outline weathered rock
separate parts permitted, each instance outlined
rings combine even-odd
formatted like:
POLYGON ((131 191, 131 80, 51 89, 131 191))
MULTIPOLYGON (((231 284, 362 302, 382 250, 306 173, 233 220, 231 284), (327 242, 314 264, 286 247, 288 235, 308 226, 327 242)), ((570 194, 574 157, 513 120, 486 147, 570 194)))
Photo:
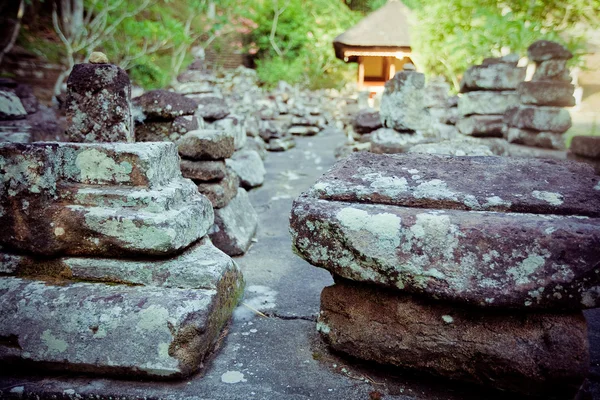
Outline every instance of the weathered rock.
POLYGON ((596 159, 600 159, 600 136, 574 136, 572 139, 570 149, 571 152, 579 156, 596 159))
POLYGON ((434 154, 460 156, 493 156, 494 154, 489 147, 480 140, 476 140, 468 138, 462 139, 448 140, 435 143, 419 144, 412 147, 406 152, 411 153, 417 153, 434 154))
POLYGON ((267 151, 273 151, 277 152, 282 151, 286 151, 296 146, 295 141, 293 137, 289 136, 289 137, 276 138, 270 139, 267 143, 267 151))
POLYGON ((172 134, 172 121, 155 121, 147 120, 142 123, 135 126, 135 140, 138 142, 149 142, 172 141, 178 140, 177 139, 182 136, 178 134, 172 134))
POLYGON ((355 152, 370 151, 371 147, 371 142, 361 143, 353 142, 355 143, 346 143, 337 147, 335 150, 334 155, 336 159, 346 158, 355 152))
MULTIPOLYGON (((2 121, 0 124, 0 142, 21 143, 28 143, 32 141, 31 129, 30 125, 26 122, 21 124, 15 125, 5 125, 6 121, 2 121)), ((22 120, 18 122, 24 122, 22 120)))
POLYGON ((228 319, 241 291, 241 280, 237 272, 217 284, 217 290, 118 286, 89 283, 76 283, 53 286, 44 282, 5 277, 0 279, 0 308, 8 312, 0 313, 0 336, 12 338, 17 345, 2 343, 0 353, 2 363, 36 365, 63 371, 89 372, 99 374, 114 374, 153 378, 184 377, 198 371, 219 338, 221 329, 228 319))
POLYGON ((126 72, 115 65, 109 64, 77 64, 73 68, 67 82, 67 97, 66 101, 67 129, 66 133, 70 142, 134 142, 134 129, 131 108, 131 86, 129 78, 126 72))
POLYGON ((313 136, 319 133, 321 129, 317 127, 311 126, 293 126, 288 129, 288 133, 292 135, 299 136, 313 136))
POLYGON ((244 145, 244 149, 256 151, 263 160, 266 158, 267 152, 267 146, 265 142, 261 137, 257 136, 258 137, 249 137, 245 146, 244 145))
POLYGON ((215 121, 211 125, 211 129, 223 130, 228 133, 232 135, 234 139, 234 144, 235 150, 238 150, 245 146, 247 140, 247 136, 245 128, 245 122, 243 116, 234 115, 230 115, 225 118, 215 121))
POLYGON ((535 71, 531 81, 539 81, 556 80, 565 82, 570 83, 572 79, 566 65, 567 60, 549 60, 537 63, 535 71))
POLYGON ((89 62, 93 64, 108 64, 109 62, 108 58, 107 57, 105 53, 95 51, 90 54, 89 58, 89 62))
POLYGON ((321 311, 316 328, 333 349, 366 360, 418 370, 448 378, 485 384, 500 389, 548 398, 572 398, 587 375, 589 359, 586 323, 582 313, 560 314, 549 313, 511 314, 486 310, 463 309, 451 304, 435 303, 407 295, 393 293, 369 286, 340 282, 324 289, 321 295, 321 311))
POLYGON ((191 94, 200 94, 213 93, 215 89, 213 85, 209 82, 205 82, 185 81, 195 78, 198 78, 193 76, 198 74, 187 70, 187 76, 186 73, 181 74, 178 78, 179 81, 185 83, 177 84, 175 88, 177 92, 184 95, 191 94), (184 78, 184 81, 180 80, 184 78))
MULTIPOLYGON (((39 108, 39 103, 37 99, 34 94, 33 90, 31 86, 26 84, 20 83, 8 78, 0 78, 0 91, 9 91, 15 94, 19 99, 23 107, 28 114, 31 114, 37 112, 39 108)), ((2 108, 0 105, 0 111, 2 108)))
POLYGON ((240 185, 244 188, 249 190, 250 189, 259 186, 263 184, 266 173, 263 162, 259 154, 253 150, 242 150, 234 153, 232 157, 226 160, 226 164, 237 174, 240 179, 240 185))
POLYGON ((483 60, 481 65, 499 64, 500 63, 508 64, 514 67, 516 67, 520 58, 518 54, 512 53, 505 56, 499 57, 494 57, 486 58, 483 60))
POLYGON ((222 98, 215 96, 204 96, 199 98, 195 98, 195 101, 199 104, 195 115, 197 115, 208 121, 212 121, 222 119, 229 115, 230 111, 224 100, 222 98))
POLYGON ((445 157, 415 154, 391 156, 358 153, 340 162, 319 180, 309 192, 295 201, 290 222, 293 244, 297 252, 310 263, 347 279, 379 284, 413 293, 421 293, 436 298, 488 307, 577 309, 595 307, 600 303, 600 278, 593 270, 600 260, 600 254, 596 250, 600 244, 600 180, 587 165, 551 160, 528 160, 498 157, 445 157))
POLYGON ((427 108, 445 108, 445 107, 450 89, 450 86, 443 80, 435 79, 430 81, 425 88, 424 99, 424 106, 427 108))
POLYGON ((508 142, 513 143, 536 147, 565 150, 565 139, 561 133, 551 132, 544 132, 524 129, 514 128, 507 128, 506 135, 508 142))
POLYGON ((380 107, 380 114, 382 126, 400 131, 405 131, 424 130, 428 128, 430 122, 429 114, 425 108, 423 96, 425 83, 425 76, 421 73, 410 71, 402 71, 397 73, 392 79, 386 82, 384 91, 380 107))
POLYGON ((182 159, 180 162, 180 166, 183 177, 203 182, 210 181, 220 180, 224 178, 226 174, 226 165, 224 160, 210 161, 197 161, 182 159))
POLYGON ((223 208, 238 194, 239 178, 235 172, 228 168, 225 176, 222 180, 215 182, 196 182, 198 191, 208 198, 215 209, 223 208))
POLYGON ((378 111, 367 109, 361 109, 356 115, 352 123, 355 132, 362 134, 369 133, 378 129, 382 128, 382 125, 380 115, 378 111))
POLYGON ((171 140, 178 140, 182 136, 191 131, 201 129, 199 122, 196 116, 192 115, 186 116, 181 116, 174 119, 171 128, 171 136, 178 135, 176 139, 171 140))
POLYGON ((216 247, 231 256, 243 255, 247 251, 251 244, 258 226, 258 217, 249 199, 246 191, 242 188, 240 188, 235 198, 225 207, 215 210, 215 224, 211 230, 210 237, 216 247))
POLYGON ((206 129, 204 130, 198 130, 189 132, 180 138, 177 143, 179 154, 184 157, 194 160, 218 160, 231 157, 234 152, 234 138, 232 133, 221 130, 206 129))
POLYGON ((575 106, 575 100, 573 96, 575 87, 569 83, 561 81, 530 81, 521 83, 518 88, 519 99, 522 104, 529 104, 543 106, 547 106, 570 107, 575 106))
POLYGON ((297 116, 293 116, 290 121, 292 125, 317 127, 322 128, 326 125, 326 121, 324 117, 320 116, 305 115, 301 117, 297 116))
POLYGON ((507 108, 517 106, 519 103, 519 97, 515 91, 475 91, 463 94, 459 99, 458 104, 458 113, 463 116, 475 114, 485 115, 504 114, 507 108))
POLYGON ((426 138, 418 132, 413 134, 404 133, 400 133, 392 129, 382 128, 373 132, 371 138, 371 152, 375 153, 384 154, 402 153, 408 151, 409 148, 416 144, 432 142, 433 138, 426 138))
POLYGON ((572 126, 571 117, 569 111, 563 108, 546 106, 535 106, 521 105, 521 106, 509 109, 504 116, 504 121, 509 127, 513 127, 539 131, 546 131, 562 133, 568 130, 572 126))
POLYGON ((525 68, 520 68, 504 63, 472 66, 466 71, 460 84, 460 92, 463 93, 476 90, 492 90, 496 91, 515 90, 520 82, 524 81, 526 72, 525 68))
POLYGON ((132 100, 135 106, 141 107, 147 119, 154 120, 159 119, 165 119, 172 120, 179 116, 188 115, 192 115, 196 110, 197 106, 196 102, 178 93, 172 92, 165 90, 151 90, 132 100))
POLYGON ((502 137, 505 125, 504 119, 504 115, 473 115, 461 118, 456 122, 456 127, 461 134, 477 137, 502 137))
POLYGON ((0 120, 4 120, 23 119, 27 117, 27 112, 23 106, 20 99, 12 91, 6 90, 0 90, 0 120))
POLYGON ((168 254, 181 250, 204 235, 212 223, 213 214, 207 199, 197 194, 192 183, 180 177, 178 156, 172 143, 125 144, 109 144, 36 143, 32 144, 0 144, 0 224, 5 227, 0 234, 0 244, 16 250, 34 254, 53 255, 59 254, 101 256, 144 254, 157 255, 168 254))
POLYGON ((541 62, 549 60, 567 60, 573 57, 572 53, 563 46, 556 42, 545 40, 539 40, 528 46, 527 53, 529 60, 536 62, 541 62))

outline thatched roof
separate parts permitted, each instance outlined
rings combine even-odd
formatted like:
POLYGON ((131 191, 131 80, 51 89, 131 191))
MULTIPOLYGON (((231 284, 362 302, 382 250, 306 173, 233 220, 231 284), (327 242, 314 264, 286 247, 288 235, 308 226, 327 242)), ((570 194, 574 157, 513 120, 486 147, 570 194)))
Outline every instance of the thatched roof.
POLYGON ((385 5, 364 18, 354 26, 338 36, 334 39, 333 43, 336 53, 336 57, 344 60, 344 49, 350 48, 376 48, 384 50, 411 50, 410 38, 408 18, 410 11, 400 0, 389 0, 385 5))

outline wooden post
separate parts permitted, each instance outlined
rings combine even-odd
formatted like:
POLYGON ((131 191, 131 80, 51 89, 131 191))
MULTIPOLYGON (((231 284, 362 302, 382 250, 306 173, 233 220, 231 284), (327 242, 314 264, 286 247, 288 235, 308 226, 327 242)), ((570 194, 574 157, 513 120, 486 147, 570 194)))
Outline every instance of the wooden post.
POLYGON ((360 90, 363 88, 364 84, 364 67, 363 58, 364 57, 360 56, 358 58, 358 65, 359 63, 358 70, 358 89, 360 90))

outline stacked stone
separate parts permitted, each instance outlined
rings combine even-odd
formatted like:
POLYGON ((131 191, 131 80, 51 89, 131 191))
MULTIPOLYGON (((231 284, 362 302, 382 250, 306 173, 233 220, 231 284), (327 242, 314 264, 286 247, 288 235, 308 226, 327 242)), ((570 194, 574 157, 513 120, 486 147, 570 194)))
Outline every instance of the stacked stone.
POLYGON ((416 144, 430 142, 434 138, 427 138, 425 134, 431 127, 431 116, 425 106, 424 97, 425 78, 424 74, 409 70, 397 72, 394 78, 386 82, 380 108, 380 116, 383 127, 371 133, 371 153, 399 153, 407 151, 410 147, 416 144))
POLYGON ((88 143, 39 142, 31 144, 0 144, 0 272, 0 333, 0 337, 11 339, 0 342, 0 360, 4 365, 17 364, 67 371, 134 376, 153 379, 182 378, 198 371, 216 344, 243 290, 243 275, 231 258, 213 246, 207 235, 213 223, 213 209, 208 199, 199 194, 193 182, 181 176, 176 146, 172 143, 125 143, 132 139, 129 80, 123 70, 108 64, 77 64, 68 80, 67 111, 69 139, 88 143))
POLYGON ((358 358, 408 368, 544 398, 572 398, 586 376, 589 367, 588 338, 582 309, 598 307, 600 300, 600 277, 596 272, 600 257, 600 179, 588 165, 564 161, 494 157, 459 157, 416 154, 388 155, 357 153, 340 162, 294 202, 290 218, 292 241, 296 253, 313 265, 331 271, 336 284, 323 290, 317 329, 332 348, 358 358))
POLYGON ((326 120, 321 114, 321 109, 316 106, 308 106, 296 105, 293 110, 293 116, 290 121, 290 126, 288 129, 288 133, 295 136, 314 136, 326 127, 326 120))
POLYGON ((463 93, 458 102, 458 108, 459 118, 456 124, 459 132, 464 135, 479 137, 503 137, 504 127, 504 114, 508 108, 516 106, 519 100, 516 90, 519 84, 525 79, 526 69, 517 66, 519 56, 512 54, 504 57, 485 59, 481 65, 473 66, 466 71, 460 85, 460 92, 463 93))
POLYGON ((600 174, 600 136, 574 136, 572 139, 570 148, 567 157, 572 160, 590 164, 595 170, 597 174, 600 174))
POLYGON ((195 115, 199 105, 194 100, 187 98, 181 94, 164 90, 152 90, 132 100, 137 109, 135 133, 135 138, 137 142, 176 141, 188 132, 199 129, 204 126, 204 120, 199 116, 195 115))
POLYGON ((518 90, 520 105, 507 111, 505 117, 507 127, 506 136, 508 142, 536 147, 564 150, 565 146, 563 135, 571 126, 571 117, 568 111, 563 107, 571 107, 575 105, 574 90, 568 68, 566 66, 567 61, 573 57, 571 53, 561 45, 550 41, 540 40, 528 47, 528 58, 536 64, 536 69, 531 81, 519 83, 518 90))
MULTIPOLYGON (((229 255, 240 255, 245 253, 249 247, 256 232, 258 221, 258 217, 250 202, 246 190, 240 187, 240 179, 234 170, 228 168, 225 159, 232 157, 235 151, 234 136, 230 131, 209 129, 189 132, 177 142, 179 153, 182 159, 180 165, 183 176, 192 179, 197 186, 197 190, 209 199, 214 209, 215 217, 215 224, 211 229, 210 238, 217 247, 229 255)), ((261 165, 263 161, 256 154, 261 165)))
POLYGON ((371 142, 373 132, 383 127, 379 111, 369 108, 363 108, 357 112, 351 122, 352 126, 352 138, 361 143, 371 142))
POLYGON ((426 109, 428 110, 431 117, 431 130, 434 136, 439 140, 451 140, 457 137, 458 131, 455 126, 458 113, 458 97, 449 97, 450 87, 443 79, 435 78, 425 86, 424 97, 425 95, 424 104, 426 109))

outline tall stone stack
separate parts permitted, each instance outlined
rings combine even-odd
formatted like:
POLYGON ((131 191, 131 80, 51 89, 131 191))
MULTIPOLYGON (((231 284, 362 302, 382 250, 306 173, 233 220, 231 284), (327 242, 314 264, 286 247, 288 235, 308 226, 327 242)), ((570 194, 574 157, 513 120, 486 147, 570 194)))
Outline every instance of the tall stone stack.
POLYGON ((317 329, 333 349, 364 359, 545 398, 572 398, 587 375, 589 364, 587 328, 581 309, 598 307, 600 300, 600 278, 596 271, 600 261, 600 179, 588 165, 564 161, 494 157, 459 157, 416 154, 388 155, 357 153, 338 163, 293 203, 290 227, 294 252, 315 266, 331 271, 335 284, 323 290, 317 329))
POLYGON ((536 64, 536 69, 531 81, 519 83, 518 90, 520 105, 507 111, 505 117, 507 127, 506 136, 508 142, 536 147, 564 150, 565 146, 563 135, 571 126, 571 115, 564 107, 571 107, 575 105, 574 92, 574 87, 571 83, 571 78, 566 64, 573 56, 565 47, 555 42, 540 40, 528 47, 528 59, 536 64))
POLYGON ((482 64, 470 67, 465 73, 460 85, 461 96, 458 101, 458 109, 459 117, 456 126, 460 134, 477 137, 503 137, 504 127, 504 114, 508 108, 516 106, 519 102, 516 90, 519 84, 525 79, 526 69, 517 66, 519 58, 515 53, 503 57, 485 59, 482 64))
POLYGON ((149 379, 181 378, 198 371, 207 355, 213 350, 243 290, 242 272, 228 256, 213 246, 208 236, 214 217, 212 206, 207 198, 199 194, 193 182, 181 176, 176 145, 172 143, 128 143, 132 137, 128 77, 119 67, 106 64, 85 64, 76 67, 68 82, 68 101, 69 138, 87 143, 64 143, 0 144, 0 272, 0 337, 9 339, 0 342, 0 359, 5 366, 11 363, 67 371, 134 376, 149 379), (98 89, 102 96, 88 96, 98 89))
MULTIPOLYGON (((245 189, 240 188, 240 179, 234 170, 227 167, 225 159, 231 158, 235 151, 234 136, 230 131, 210 129, 212 130, 198 130, 187 133, 177 143, 178 149, 181 156, 181 170, 184 177, 192 179, 197 186, 197 190, 208 198, 212 204, 215 214, 215 223, 211 230, 210 236, 215 246, 230 255, 240 255, 245 253, 248 249, 256 232, 258 221, 258 217, 251 204, 245 189)), ((262 160, 257 156, 262 165, 262 160)))

